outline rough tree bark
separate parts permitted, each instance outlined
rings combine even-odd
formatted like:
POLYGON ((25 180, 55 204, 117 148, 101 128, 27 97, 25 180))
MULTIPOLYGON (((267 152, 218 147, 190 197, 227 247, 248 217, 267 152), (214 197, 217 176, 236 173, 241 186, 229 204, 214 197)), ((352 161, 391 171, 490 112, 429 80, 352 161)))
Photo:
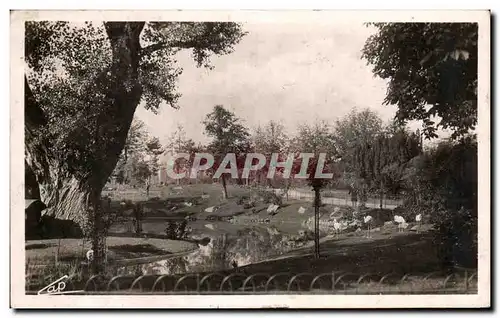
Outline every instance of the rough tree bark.
MULTIPOLYGON (((25 144, 26 163, 36 175, 42 201, 48 206, 47 213, 56 218, 60 219, 73 220, 83 228, 91 228, 93 233, 87 233, 92 237, 95 262, 94 271, 99 272, 102 268, 102 264, 97 264, 104 259, 104 235, 105 230, 100 202, 101 191, 117 163, 121 152, 125 144, 135 111, 142 94, 142 89, 138 77, 138 69, 140 58, 140 48, 139 37, 145 22, 105 22, 105 28, 112 48, 112 66, 100 76, 105 76, 110 89, 106 92, 108 103, 96 106, 99 111, 95 132, 95 137, 98 147, 97 151, 101 156, 88 159, 93 162, 92 172, 83 178, 79 178, 61 168, 61 163, 51 156, 47 146, 37 134, 37 130, 45 124, 43 121, 26 121, 25 128, 26 133, 25 144)), ((27 80, 25 80, 25 106, 28 112, 34 112, 43 113, 41 108, 37 103, 29 87, 27 80)))
POLYGON ((38 179, 35 170, 44 173, 48 170, 48 166, 45 161, 37 161, 38 157, 46 155, 46 148, 40 141, 41 137, 38 131, 38 129, 47 123, 45 115, 35 100, 29 86, 26 77, 25 80, 25 96, 24 100, 25 106, 25 156, 25 197, 32 199, 40 199, 40 190, 38 184, 38 179))

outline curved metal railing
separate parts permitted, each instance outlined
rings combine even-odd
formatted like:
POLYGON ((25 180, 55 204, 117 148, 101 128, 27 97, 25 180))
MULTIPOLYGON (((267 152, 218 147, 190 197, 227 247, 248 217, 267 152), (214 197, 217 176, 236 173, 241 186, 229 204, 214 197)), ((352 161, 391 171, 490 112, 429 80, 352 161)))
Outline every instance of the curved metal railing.
MULTIPOLYGON (((477 293, 477 280, 478 276, 476 270, 463 270, 446 274, 439 272, 435 272, 423 274, 412 274, 390 273, 385 274, 369 273, 330 272, 321 274, 280 272, 275 274, 261 273, 246 274, 242 272, 234 272, 230 274, 216 273, 201 274, 195 273, 183 275, 145 275, 141 276, 123 275, 108 277, 97 275, 91 277, 85 281, 74 281, 70 278, 67 286, 77 289, 82 290, 81 294, 142 294, 146 293, 155 294, 263 294, 298 293, 329 294, 466 294, 477 293)), ((28 291, 27 293, 37 293, 28 291)))

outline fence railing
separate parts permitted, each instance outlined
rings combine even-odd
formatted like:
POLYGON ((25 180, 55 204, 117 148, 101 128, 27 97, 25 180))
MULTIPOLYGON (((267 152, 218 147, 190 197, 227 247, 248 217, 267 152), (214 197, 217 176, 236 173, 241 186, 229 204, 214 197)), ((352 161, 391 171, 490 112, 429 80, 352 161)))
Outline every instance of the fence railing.
MULTIPOLYGON (((162 189, 151 189, 148 197, 144 188, 133 189, 129 189, 113 191, 108 191, 106 190, 101 193, 104 195, 112 195, 114 199, 126 199, 136 201, 147 200, 148 198, 161 197, 162 193, 162 189)), ((347 194, 340 194, 338 193, 334 196, 330 196, 328 191, 323 194, 321 199, 322 203, 334 205, 338 205, 351 206, 351 197, 347 194)), ((314 192, 310 191, 290 189, 288 192, 288 199, 302 200, 307 201, 314 201, 314 192)), ((402 203, 402 200, 384 198, 382 202, 383 208, 388 209, 393 209, 402 203)), ((376 198, 368 198, 365 205, 370 208, 380 208, 380 200, 376 198)), ((270 188, 269 190, 283 195, 283 189, 274 189, 270 188)))
MULTIPOLYGON (((361 274, 334 272, 320 274, 283 272, 274 274, 246 274, 242 272, 234 272, 230 274, 214 273, 207 274, 165 275, 151 275, 135 276, 125 275, 108 278, 99 275, 93 276, 85 281, 76 281, 71 277, 65 282, 66 290, 81 290, 77 294, 207 294, 355 294, 472 294, 477 293, 477 270, 465 270, 448 274, 437 272, 417 275, 390 273, 384 275, 376 274, 361 274)), ((35 294, 38 292, 29 289, 26 294, 35 294)))
MULTIPOLYGON (((350 196, 346 194, 341 197, 335 196, 330 196, 326 192, 321 198, 321 202, 325 204, 351 206, 352 202, 350 196)), ((300 191, 292 189, 288 191, 288 199, 302 200, 307 201, 314 201, 314 192, 310 191, 300 191)), ((383 199, 382 204, 383 208, 388 209, 394 209, 398 206, 402 204, 402 200, 387 199, 383 199)), ((364 205, 370 208, 380 208, 380 199, 374 198, 368 198, 364 205)), ((282 194, 285 193, 280 189, 274 189, 275 192, 282 194)))
POLYGON ((107 191, 102 191, 102 195, 108 195, 112 196, 115 200, 120 200, 125 199, 133 201, 139 201, 148 200, 149 198, 160 197, 161 197, 162 193, 162 191, 157 189, 151 190, 149 192, 149 197, 146 193, 146 190, 142 189, 138 189, 136 190, 127 190, 107 191))

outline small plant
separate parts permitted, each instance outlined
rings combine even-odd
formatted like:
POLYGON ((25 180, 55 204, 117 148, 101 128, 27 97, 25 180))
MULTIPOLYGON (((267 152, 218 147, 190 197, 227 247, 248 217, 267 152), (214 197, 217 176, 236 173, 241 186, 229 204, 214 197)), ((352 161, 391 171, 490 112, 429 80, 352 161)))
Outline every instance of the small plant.
POLYGON ((250 199, 248 195, 239 195, 237 198, 236 203, 239 205, 243 205, 250 199))
POLYGON ((168 240, 169 239, 174 240, 178 240, 185 239, 187 235, 188 234, 186 230, 187 226, 187 220, 183 220, 179 221, 168 221, 167 224, 165 231, 168 240))
POLYGON ((243 204, 244 209, 250 209, 255 207, 256 206, 256 202, 252 200, 243 204))

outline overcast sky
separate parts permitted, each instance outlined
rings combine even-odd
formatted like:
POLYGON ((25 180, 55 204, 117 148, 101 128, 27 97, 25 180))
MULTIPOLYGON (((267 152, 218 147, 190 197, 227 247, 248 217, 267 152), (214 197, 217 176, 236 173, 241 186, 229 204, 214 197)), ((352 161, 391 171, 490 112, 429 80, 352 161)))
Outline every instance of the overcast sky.
POLYGON ((158 137, 164 143, 180 123, 184 128, 188 137, 200 142, 207 140, 203 133, 201 122, 217 103, 229 108, 251 128, 267 122, 272 119, 281 121, 289 132, 293 133, 297 124, 305 122, 312 122, 318 118, 333 122, 349 113, 354 106, 360 109, 369 108, 377 112, 385 122, 395 115, 396 106, 382 106, 386 90, 386 83, 379 78, 375 78, 365 60, 361 60, 361 50, 367 38, 375 30, 360 24, 331 24, 245 24, 244 29, 249 32, 235 48, 234 54, 211 58, 215 69, 211 70, 196 67, 188 52, 180 53, 178 60, 184 71, 179 78, 178 90, 181 95, 178 110, 163 106, 157 116, 140 107, 137 112, 138 118, 144 120, 151 134, 158 137))

